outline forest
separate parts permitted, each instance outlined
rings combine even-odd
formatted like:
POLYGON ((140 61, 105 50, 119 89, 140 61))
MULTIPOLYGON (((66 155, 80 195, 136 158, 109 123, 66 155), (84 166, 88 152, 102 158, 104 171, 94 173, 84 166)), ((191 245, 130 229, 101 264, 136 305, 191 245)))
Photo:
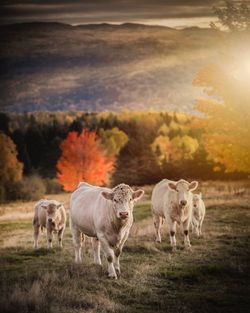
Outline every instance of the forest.
POLYGON ((61 192, 61 185, 65 191, 73 191, 79 181, 84 180, 94 184, 104 184, 115 185, 122 182, 135 185, 142 185, 153 184, 163 178, 176 179, 183 177, 202 180, 213 179, 222 179, 226 180, 247 178, 247 173, 243 171, 228 172, 225 166, 210 157, 204 143, 204 129, 197 127, 196 117, 182 113, 154 112, 134 113, 125 111, 118 113, 85 113, 73 111, 56 113, 46 112, 15 114, 0 113, 1 134, 0 139, 5 152, 1 154, 1 195, 2 201, 17 198, 36 197, 36 192, 44 192, 49 188, 48 192, 61 192), (22 189, 28 189, 26 197, 22 189))

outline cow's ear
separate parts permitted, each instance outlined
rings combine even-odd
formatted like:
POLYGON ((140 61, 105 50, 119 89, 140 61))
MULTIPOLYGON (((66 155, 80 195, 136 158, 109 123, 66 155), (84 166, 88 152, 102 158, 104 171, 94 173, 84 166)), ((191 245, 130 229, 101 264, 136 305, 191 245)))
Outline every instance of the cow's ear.
POLYGON ((57 206, 57 209, 61 208, 63 205, 63 203, 59 203, 57 206))
POLYGON ((173 190, 176 190, 176 184, 175 184, 171 182, 169 184, 168 182, 168 187, 173 190))
POLYGON ((144 195, 144 190, 140 189, 139 190, 133 191, 132 198, 132 199, 137 201, 138 200, 144 195))
POLYGON ((193 182, 189 183, 189 189, 190 191, 194 191, 198 186, 198 182, 196 181, 191 181, 193 182))
POLYGON ((113 200, 114 194, 111 192, 106 192, 104 191, 101 193, 104 198, 108 200, 113 200))

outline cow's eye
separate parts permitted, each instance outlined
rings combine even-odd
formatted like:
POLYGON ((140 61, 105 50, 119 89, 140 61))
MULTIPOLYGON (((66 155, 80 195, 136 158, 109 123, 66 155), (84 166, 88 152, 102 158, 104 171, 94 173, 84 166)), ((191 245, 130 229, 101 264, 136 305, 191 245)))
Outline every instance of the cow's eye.
POLYGON ((114 202, 117 203, 119 201, 116 199, 114 199, 114 202))

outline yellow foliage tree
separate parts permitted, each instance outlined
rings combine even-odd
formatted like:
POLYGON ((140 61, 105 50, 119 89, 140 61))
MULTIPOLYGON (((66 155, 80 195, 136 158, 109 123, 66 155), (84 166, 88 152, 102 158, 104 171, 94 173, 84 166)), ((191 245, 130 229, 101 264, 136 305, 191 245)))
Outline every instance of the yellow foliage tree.
POLYGON ((237 75, 235 76, 233 72, 229 73, 215 65, 209 65, 202 69, 197 75, 193 82, 194 86, 203 87, 204 91, 208 98, 198 99, 195 108, 204 114, 202 118, 195 118, 193 126, 204 129, 205 132, 203 136, 205 148, 210 158, 216 162, 220 163, 225 167, 227 172, 241 171, 250 173, 250 98, 249 79, 247 84, 245 79, 240 79, 237 75))
POLYGON ((106 130, 102 129, 100 129, 99 134, 102 144, 103 144, 107 151, 107 154, 113 156, 117 156, 119 153, 122 147, 124 147, 128 140, 128 136, 122 131, 120 130, 116 127, 114 127, 114 128, 106 130))
POLYGON ((6 135, 2 132, 0 132, 0 144, 1 148, 0 157, 0 186, 7 187, 17 182, 21 181, 22 178, 23 164, 17 160, 17 152, 16 147, 13 141, 6 135))
POLYGON ((171 141, 168 136, 159 135, 155 139, 153 143, 151 144, 151 148, 155 155, 159 164, 163 164, 165 162, 180 162, 184 160, 192 159, 193 155, 197 150, 199 146, 197 139, 191 137, 187 135, 181 136, 174 136, 171 141))

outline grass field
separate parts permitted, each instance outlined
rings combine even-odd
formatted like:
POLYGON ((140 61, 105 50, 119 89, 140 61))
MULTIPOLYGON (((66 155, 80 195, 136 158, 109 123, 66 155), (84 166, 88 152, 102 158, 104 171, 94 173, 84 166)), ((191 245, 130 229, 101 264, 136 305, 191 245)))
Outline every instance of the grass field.
MULTIPOLYGON (((182 238, 179 231, 177 252, 171 253, 165 226, 163 230, 163 240, 161 244, 154 242, 154 230, 150 210, 149 196, 137 205, 134 212, 135 222, 121 258, 122 277, 115 281, 107 278, 107 269, 105 259, 102 267, 92 264, 92 251, 90 241, 87 241, 83 250, 84 260, 82 265, 73 264, 73 248, 69 227, 66 232, 63 251, 56 246, 51 252, 46 249, 45 235, 41 236, 41 248, 35 251, 32 247, 32 227, 31 223, 33 203, 12 203, 0 206, 0 278, 0 304, 1 312, 59 312, 63 313, 80 312, 186 312, 214 312, 249 312, 250 302, 250 257, 249 253, 250 235, 250 207, 249 194, 239 197, 227 194, 225 190, 221 190, 215 197, 207 194, 207 213, 204 224, 204 237, 199 239, 191 235, 192 251, 188 252, 183 250, 182 238)), ((69 195, 63 194, 49 197, 63 200, 67 208, 69 195)))

